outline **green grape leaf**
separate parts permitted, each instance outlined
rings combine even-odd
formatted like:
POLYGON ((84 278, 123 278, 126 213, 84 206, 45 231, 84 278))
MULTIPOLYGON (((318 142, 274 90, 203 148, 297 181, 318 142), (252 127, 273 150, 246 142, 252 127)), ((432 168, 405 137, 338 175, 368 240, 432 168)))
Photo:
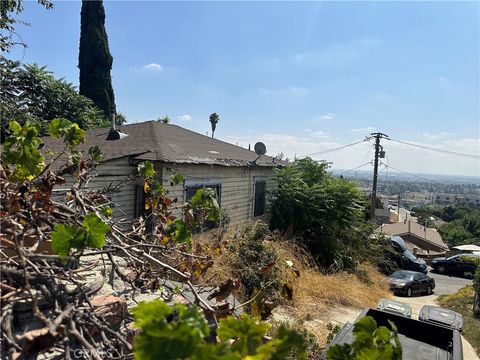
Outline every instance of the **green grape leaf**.
POLYGON ((95 146, 90 147, 88 151, 89 154, 93 161, 99 162, 102 159, 103 155, 98 145, 93 145, 95 146))
POLYGON ((43 157, 38 149, 42 139, 38 136, 40 129, 37 125, 27 124, 22 127, 17 122, 10 122, 9 126, 12 131, 11 135, 5 139, 2 151, 2 159, 6 164, 11 166, 13 171, 9 179, 15 181, 22 181, 27 179, 31 179, 40 174, 43 170, 45 166, 43 157))
POLYGON ((294 347, 296 350, 297 357, 299 360, 306 359, 306 345, 305 340, 301 333, 294 330, 289 329, 285 326, 281 326, 278 330, 275 338, 270 342, 273 347, 273 352, 270 358, 272 360, 279 360, 286 359, 291 352, 294 347))
POLYGON ((107 206, 103 206, 100 210, 101 212, 106 218, 111 219, 112 215, 113 212, 111 207, 107 206))
POLYGON ((164 188, 160 182, 156 180, 153 180, 150 186, 150 191, 152 194, 159 195, 163 194, 164 190, 164 188))
POLYGON ((70 128, 68 131, 65 135, 65 141, 70 147, 74 147, 84 142, 85 138, 85 131, 78 126, 78 124, 72 123, 71 124, 70 128))
POLYGON ((199 348, 205 344, 203 340, 209 333, 209 328, 202 312, 195 306, 188 307, 183 304, 177 304, 170 306, 159 300, 149 302, 143 302, 132 309, 135 321, 135 325, 143 330, 135 337, 134 348, 135 358, 143 360, 195 358, 195 355, 199 348))
POLYGON ((185 223, 182 219, 176 219, 170 224, 166 226, 165 230, 172 238, 176 243, 189 243, 191 238, 191 230, 185 223))
POLYGON ((18 134, 22 129, 22 127, 18 122, 14 121, 10 121, 9 124, 9 130, 14 134, 18 134))
POLYGON ((145 178, 153 177, 155 174, 153 163, 149 161, 145 161, 140 163, 139 163, 137 167, 138 173, 145 178))
POLYGON ((98 217, 95 213, 90 213, 85 216, 82 225, 86 231, 87 239, 87 246, 97 248, 101 248, 105 245, 106 234, 110 229, 109 225, 104 222, 100 219, 98 217))
POLYGON ((239 320, 231 316, 220 320, 219 326, 217 332, 219 338, 223 343, 232 339, 237 339, 232 345, 232 350, 239 352, 242 356, 253 355, 255 354, 256 350, 262 343, 263 335, 264 337, 270 327, 269 323, 259 322, 254 318, 250 318, 246 313, 242 313, 239 320))
POLYGON ((71 122, 66 119, 62 118, 56 118, 51 121, 48 129, 48 133, 53 137, 57 139, 58 139, 68 133, 69 130, 72 124, 71 122))
POLYGON ((82 153, 81 152, 76 150, 73 150, 70 152, 69 159, 74 165, 78 165, 80 162, 82 157, 82 153))
POLYGON ((173 186, 177 185, 183 182, 184 181, 184 177, 182 174, 178 173, 175 173, 170 176, 170 185, 173 186))
POLYGON ((75 225, 56 224, 51 234, 52 240, 52 248, 53 252, 54 252, 62 257, 68 256, 71 248, 76 247, 81 243, 84 236, 83 232, 79 231, 79 227, 75 225))

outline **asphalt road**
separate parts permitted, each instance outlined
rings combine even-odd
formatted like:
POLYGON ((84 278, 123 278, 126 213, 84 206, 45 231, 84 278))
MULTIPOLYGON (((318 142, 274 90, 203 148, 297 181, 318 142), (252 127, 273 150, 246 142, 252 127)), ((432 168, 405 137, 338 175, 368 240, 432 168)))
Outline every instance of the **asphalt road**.
POLYGON ((428 275, 435 280, 436 288, 435 286, 434 293, 437 295, 441 295, 445 294, 446 295, 455 293, 461 288, 468 285, 472 285, 474 281, 459 277, 438 274, 433 272, 429 272, 428 275))

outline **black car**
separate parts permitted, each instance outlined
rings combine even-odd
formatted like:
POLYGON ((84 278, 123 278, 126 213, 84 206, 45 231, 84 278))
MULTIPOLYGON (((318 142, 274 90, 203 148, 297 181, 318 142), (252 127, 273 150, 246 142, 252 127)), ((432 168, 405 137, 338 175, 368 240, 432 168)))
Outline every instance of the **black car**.
POLYGON ((469 261, 464 257, 480 257, 480 254, 473 254, 463 253, 465 254, 460 254, 449 257, 438 258, 434 258, 432 261, 431 266, 435 272, 449 274, 453 274, 463 276, 467 275, 473 276, 476 270, 476 266, 473 262, 469 261))
POLYGON ((402 269, 422 272, 426 274, 428 270, 425 260, 417 258, 413 253, 409 251, 404 240, 399 236, 391 236, 392 244, 396 250, 402 254, 403 263, 399 265, 402 269))
POLYGON ((390 289, 395 293, 402 294, 410 297, 415 294, 425 293, 430 295, 435 287, 435 281, 424 273, 412 271, 405 270, 401 270, 393 273, 389 278, 390 285, 390 289))

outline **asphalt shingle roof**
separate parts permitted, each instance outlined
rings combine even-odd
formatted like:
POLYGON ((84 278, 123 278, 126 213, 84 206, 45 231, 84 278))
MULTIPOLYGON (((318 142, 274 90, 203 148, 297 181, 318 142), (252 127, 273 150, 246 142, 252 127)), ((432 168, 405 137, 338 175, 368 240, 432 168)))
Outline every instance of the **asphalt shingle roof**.
POLYGON ((405 223, 399 222, 388 224, 384 224, 376 230, 378 232, 383 233, 389 235, 398 235, 400 236, 409 233, 417 237, 425 240, 438 246, 448 251, 448 247, 443 240, 441 236, 436 229, 425 227, 413 221, 409 221, 405 223))
MULTIPOLYGON (((95 129, 87 131, 85 143, 79 146, 79 150, 86 150, 94 145, 98 145, 102 152, 104 161, 132 155, 135 159, 178 163, 205 164, 229 166, 244 166, 251 165, 269 167, 283 166, 287 163, 265 155, 259 157, 255 152, 229 143, 200 134, 173 124, 167 124, 156 120, 120 126, 116 129, 129 136, 118 140, 106 140, 110 128, 95 129)), ((46 149, 56 152, 63 150, 64 144, 60 141, 46 136, 43 140, 46 149)))

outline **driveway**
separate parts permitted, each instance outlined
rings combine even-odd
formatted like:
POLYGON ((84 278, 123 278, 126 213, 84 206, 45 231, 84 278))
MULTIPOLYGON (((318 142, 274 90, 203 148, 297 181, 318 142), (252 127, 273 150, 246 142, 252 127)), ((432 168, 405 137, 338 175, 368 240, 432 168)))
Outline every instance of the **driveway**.
POLYGON ((471 280, 453 276, 437 274, 438 273, 429 272, 428 275, 435 280, 436 286, 434 290, 436 295, 447 295, 456 293, 460 289, 468 285, 473 285, 473 281, 471 280))

